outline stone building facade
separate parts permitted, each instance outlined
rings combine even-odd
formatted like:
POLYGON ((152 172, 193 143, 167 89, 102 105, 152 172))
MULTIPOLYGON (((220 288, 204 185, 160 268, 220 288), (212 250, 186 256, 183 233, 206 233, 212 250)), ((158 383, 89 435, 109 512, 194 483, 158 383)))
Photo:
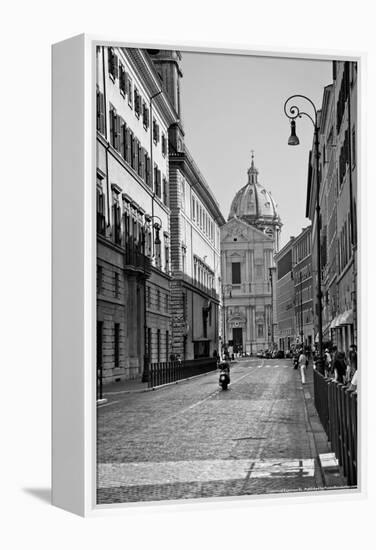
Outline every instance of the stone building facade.
POLYGON ((279 349, 286 352, 291 349, 296 342, 295 315, 295 290, 293 268, 293 247, 294 237, 290 237, 290 241, 274 256, 276 267, 276 280, 275 291, 276 297, 277 327, 275 339, 279 349))
POLYGON ((295 342, 303 345, 312 350, 315 336, 314 331, 313 287, 312 282, 312 239, 311 226, 302 229, 301 233, 292 241, 292 259, 294 290, 295 342))
POLYGON ((171 306, 170 301, 171 265, 168 142, 168 127, 176 121, 177 115, 166 94, 162 92, 159 76, 146 52, 138 49, 98 47, 96 58, 97 96, 97 353, 97 364, 100 377, 103 383, 141 376, 145 363, 167 360, 171 350, 171 306))
POLYGON ((227 223, 221 227, 221 247, 223 320, 222 338, 225 345, 232 343, 246 353, 254 354, 259 350, 272 347, 272 290, 270 268, 274 268, 274 254, 278 251, 281 226, 281 221, 276 209, 276 205, 271 195, 258 181, 258 173, 252 156, 252 162, 248 172, 248 183, 238 191, 233 199, 227 223))
MULTIPOLYGON (((352 343, 357 344, 357 62, 333 61, 333 83, 324 89, 322 107, 318 114, 320 138, 319 179, 320 183, 320 216, 321 240, 320 244, 322 300, 321 305, 323 316, 323 341, 331 342, 346 353, 352 343)), ((310 153, 306 216, 312 220, 312 265, 314 285, 317 289, 317 263, 316 230, 317 216, 315 208, 316 182, 314 154, 310 153)), ((316 341, 318 326, 316 315, 315 323, 316 341)))
POLYGON ((169 170, 170 192, 169 198, 171 235, 171 284, 172 356, 179 356, 184 360, 198 359, 211 356, 218 350, 219 303, 220 295, 220 237, 219 228, 225 221, 220 211, 218 204, 205 179, 198 168, 184 142, 184 129, 181 120, 180 90, 182 74, 180 52, 173 50, 149 50, 149 54, 154 63, 171 103, 178 115, 178 121, 169 127, 169 170))

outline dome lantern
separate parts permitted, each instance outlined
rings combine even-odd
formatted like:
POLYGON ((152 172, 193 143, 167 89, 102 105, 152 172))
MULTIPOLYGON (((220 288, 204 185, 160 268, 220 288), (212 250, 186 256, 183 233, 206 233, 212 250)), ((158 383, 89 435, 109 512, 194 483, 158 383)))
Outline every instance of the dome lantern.
POLYGON ((251 165, 247 172, 248 176, 248 183, 237 192, 232 202, 228 219, 237 218, 241 219, 245 222, 260 228, 264 230, 267 226, 282 226, 281 221, 277 211, 277 206, 271 194, 259 183, 258 178, 259 173, 254 163, 254 151, 252 151, 251 165))

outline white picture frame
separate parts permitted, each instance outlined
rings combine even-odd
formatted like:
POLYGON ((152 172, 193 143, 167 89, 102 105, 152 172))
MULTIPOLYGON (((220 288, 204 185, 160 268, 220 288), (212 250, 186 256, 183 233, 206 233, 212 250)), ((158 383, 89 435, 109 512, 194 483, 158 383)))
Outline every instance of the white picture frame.
MULTIPOLYGON (((95 327, 96 303, 95 274, 96 257, 95 212, 95 182, 96 160, 95 129, 95 45, 121 45, 131 47, 150 47, 156 44, 131 44, 106 38, 83 34, 53 45, 52 52, 52 169, 53 188, 52 205, 53 227, 53 281, 52 294, 53 298, 52 405, 52 501, 54 505, 85 517, 106 513, 113 508, 126 507, 130 504, 98 506, 96 502, 96 429, 95 327)), ((225 47, 221 45, 202 46, 187 44, 175 45, 178 49, 195 51, 233 53, 240 55, 250 55, 318 59, 350 59, 359 62, 360 92, 363 85, 364 54, 329 52, 260 50, 225 47)), ((365 494, 366 482, 363 435, 366 400, 362 393, 359 418, 359 436, 358 450, 362 465, 358 491, 347 495, 347 499, 355 499, 365 494)), ((326 490, 325 495, 303 495, 306 500, 336 498, 339 492, 326 490)), ((363 145, 364 115, 361 109, 361 93, 359 93, 359 123, 361 135, 359 148, 363 145)), ((299 499, 301 495, 269 495, 265 498, 279 501, 286 498, 299 499)), ((257 504, 261 498, 248 497, 246 503, 257 504)), ((359 331, 362 349, 364 339, 361 321, 359 331)), ((363 175, 360 167, 358 176, 361 182, 363 175)), ((163 49, 172 44, 157 44, 163 49)), ((366 382, 362 372, 361 387, 366 382)), ((362 190, 358 192, 362 200, 362 190)))

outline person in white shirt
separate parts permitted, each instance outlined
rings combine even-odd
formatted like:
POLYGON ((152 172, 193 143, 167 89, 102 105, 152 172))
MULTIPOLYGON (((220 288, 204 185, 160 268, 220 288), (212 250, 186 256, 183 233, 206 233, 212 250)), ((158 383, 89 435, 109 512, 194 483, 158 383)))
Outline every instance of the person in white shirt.
POLYGON ((305 354, 303 348, 299 356, 298 363, 300 369, 301 379, 302 384, 305 384, 305 375, 307 363, 307 357, 305 354))
POLYGON ((332 359, 328 349, 325 349, 324 358, 324 367, 325 377, 330 377, 328 376, 332 373, 331 372, 332 359))
POLYGON ((351 383, 349 389, 352 390, 357 390, 357 383, 358 371, 356 370, 352 378, 351 383))

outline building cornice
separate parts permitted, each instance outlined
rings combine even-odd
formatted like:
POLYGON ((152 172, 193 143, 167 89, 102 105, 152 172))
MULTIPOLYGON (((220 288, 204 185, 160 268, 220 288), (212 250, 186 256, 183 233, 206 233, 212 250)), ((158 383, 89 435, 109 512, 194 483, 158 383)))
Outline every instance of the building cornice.
POLYGON ((152 61, 145 50, 137 48, 121 48, 122 51, 135 70, 141 77, 149 95, 149 100, 153 96, 161 91, 163 92, 154 98, 153 105, 158 107, 160 114, 164 117, 167 127, 174 123, 179 122, 179 118, 171 102, 152 61))
POLYGON ((184 152, 174 152, 169 154, 170 165, 176 165, 181 169, 193 188, 213 217, 216 223, 220 226, 224 225, 226 222, 220 210, 220 208, 211 190, 204 177, 201 173, 188 150, 186 146, 184 146, 184 152))

